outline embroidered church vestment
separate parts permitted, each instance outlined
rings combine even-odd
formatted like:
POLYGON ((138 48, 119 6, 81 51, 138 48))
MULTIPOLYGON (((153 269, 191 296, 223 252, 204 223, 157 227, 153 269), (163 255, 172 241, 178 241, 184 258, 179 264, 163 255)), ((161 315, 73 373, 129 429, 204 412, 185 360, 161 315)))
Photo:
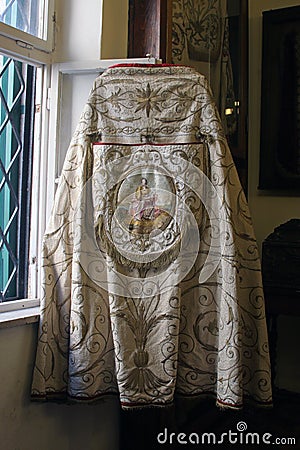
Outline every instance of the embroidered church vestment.
POLYGON ((96 79, 67 153, 43 243, 43 293, 37 351, 32 388, 32 399, 61 398, 82 401, 91 401, 111 394, 118 395, 123 408, 169 405, 176 395, 191 396, 213 395, 220 406, 239 408, 249 399, 264 405, 271 404, 270 364, 259 256, 248 207, 206 78, 191 68, 178 66, 122 66, 111 67, 96 79))

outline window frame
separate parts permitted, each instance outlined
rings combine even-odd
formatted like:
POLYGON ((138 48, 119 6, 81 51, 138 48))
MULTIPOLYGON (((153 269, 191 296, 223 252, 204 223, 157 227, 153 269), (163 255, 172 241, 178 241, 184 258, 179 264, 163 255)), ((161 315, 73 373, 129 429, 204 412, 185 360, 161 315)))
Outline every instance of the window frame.
MULTIPOLYGON (((31 308, 33 304, 39 306, 40 290, 40 275, 41 271, 39 254, 41 254, 41 243, 46 221, 44 219, 46 207, 46 199, 43 195, 43 187, 48 181, 47 167, 48 153, 48 139, 49 111, 47 107, 47 96, 51 81, 51 65, 36 65, 31 62, 31 65, 34 65, 41 69, 41 82, 42 86, 41 99, 41 108, 40 115, 41 124, 39 129, 38 142, 34 144, 34 149, 36 154, 32 161, 34 161, 38 172, 35 181, 32 177, 31 184, 31 190, 30 203, 31 201, 30 214, 31 218, 36 216, 35 226, 35 236, 30 231, 30 247, 28 257, 29 262, 25 274, 30 272, 31 282, 32 298, 21 298, 7 301, 0 303, 0 324, 3 318, 2 313, 19 310, 23 312, 26 307, 31 308), (15 305, 19 305, 18 309, 15 305)), ((18 54, 13 57, 23 62, 18 54)))
POLYGON ((41 274, 40 259, 36 256, 41 254, 42 237, 45 229, 45 217, 46 204, 41 187, 47 180, 48 138, 49 112, 47 105, 48 92, 51 84, 51 64, 52 53, 54 49, 54 33, 55 23, 54 0, 48 0, 47 23, 47 39, 41 39, 27 33, 4 23, 0 21, 0 52, 4 55, 8 57, 41 69, 41 82, 42 86, 41 105, 41 113, 40 117, 41 123, 38 139, 36 162, 38 173, 35 182, 32 181, 31 192, 34 193, 34 201, 31 200, 31 216, 35 215, 37 219, 35 225, 35 237, 31 236, 28 272, 30 271, 33 298, 22 298, 15 300, 10 300, 0 303, 0 327, 4 327, 21 323, 29 323, 38 319, 40 299, 41 274))
POLYGON ((28 269, 27 260, 29 241, 29 228, 31 181, 32 141, 34 129, 34 122, 36 69, 33 65, 29 65, 7 56, 3 56, 3 67, 1 71, 1 170, 2 177, 1 184, 1 196, 3 203, 1 207, 1 214, 3 221, 1 225, 1 253, 2 258, 1 265, 5 294, 1 296, 1 301, 13 301, 22 298, 27 291, 28 279, 27 271, 28 269))
POLYGON ((31 204, 31 217, 36 215, 37 219, 35 226, 36 235, 34 239, 31 234, 30 245, 29 263, 25 272, 24 276, 30 272, 32 292, 34 299, 27 299, 10 300, 0 303, 0 315, 5 314, 10 310, 15 311, 18 304, 21 311, 33 301, 38 305, 39 303, 40 292, 39 288, 40 282, 40 275, 39 258, 36 256, 41 254, 41 237, 43 233, 44 222, 41 217, 44 206, 41 201, 40 187, 46 178, 44 166, 45 162, 45 152, 47 155, 49 112, 46 106, 48 90, 51 82, 50 78, 52 54, 54 50, 54 35, 56 23, 55 4, 55 0, 47 0, 45 7, 45 11, 44 38, 39 38, 0 21, 0 52, 6 56, 41 69, 42 73, 41 126, 40 130, 37 160, 38 178, 34 183, 32 179, 31 192, 34 196, 34 200, 31 204))
POLYGON ((23 61, 32 64, 49 63, 51 60, 51 55, 54 49, 54 34, 56 22, 56 16, 54 8, 55 7, 54 0, 48 0, 48 7, 46 25, 47 35, 45 39, 39 38, 35 36, 4 23, 0 21, 0 35, 1 39, 0 44, 0 52, 12 57, 21 57, 23 61))

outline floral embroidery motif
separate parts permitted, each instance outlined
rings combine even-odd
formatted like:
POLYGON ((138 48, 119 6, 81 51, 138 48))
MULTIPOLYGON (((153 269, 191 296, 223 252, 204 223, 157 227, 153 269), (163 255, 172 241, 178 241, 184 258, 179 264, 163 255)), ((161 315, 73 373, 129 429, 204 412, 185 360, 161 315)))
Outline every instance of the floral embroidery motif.
POLYGON ((141 89, 137 88, 136 90, 137 94, 136 100, 139 105, 136 107, 135 112, 137 112, 141 110, 145 110, 147 118, 148 116, 149 118, 150 111, 153 110, 160 112, 161 112, 161 109, 159 105, 161 101, 160 90, 161 89, 157 89, 152 91, 148 82, 147 85, 146 89, 141 89))

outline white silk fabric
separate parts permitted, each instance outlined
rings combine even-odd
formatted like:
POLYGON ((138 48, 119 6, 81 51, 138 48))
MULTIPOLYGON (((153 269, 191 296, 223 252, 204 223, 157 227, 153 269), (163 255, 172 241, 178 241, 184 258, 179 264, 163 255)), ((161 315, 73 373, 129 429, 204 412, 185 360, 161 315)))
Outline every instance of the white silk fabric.
POLYGON ((271 401, 270 363, 259 255, 247 204, 206 78, 191 68, 178 66, 122 66, 111 67, 96 79, 67 153, 43 247, 43 293, 37 351, 32 387, 32 398, 93 401, 107 395, 118 395, 123 408, 169 405, 176 395, 189 396, 214 395, 221 407, 241 408, 248 399, 262 405, 269 405, 271 401))

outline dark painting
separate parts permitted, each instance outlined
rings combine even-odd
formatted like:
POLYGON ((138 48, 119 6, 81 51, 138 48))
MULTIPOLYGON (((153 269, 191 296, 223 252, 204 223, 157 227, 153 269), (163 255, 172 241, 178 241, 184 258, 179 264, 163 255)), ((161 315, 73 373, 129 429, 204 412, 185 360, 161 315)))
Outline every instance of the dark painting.
POLYGON ((300 193, 300 6, 263 12, 263 62, 262 91, 261 95, 262 99, 260 168, 259 189, 290 190, 300 193))

